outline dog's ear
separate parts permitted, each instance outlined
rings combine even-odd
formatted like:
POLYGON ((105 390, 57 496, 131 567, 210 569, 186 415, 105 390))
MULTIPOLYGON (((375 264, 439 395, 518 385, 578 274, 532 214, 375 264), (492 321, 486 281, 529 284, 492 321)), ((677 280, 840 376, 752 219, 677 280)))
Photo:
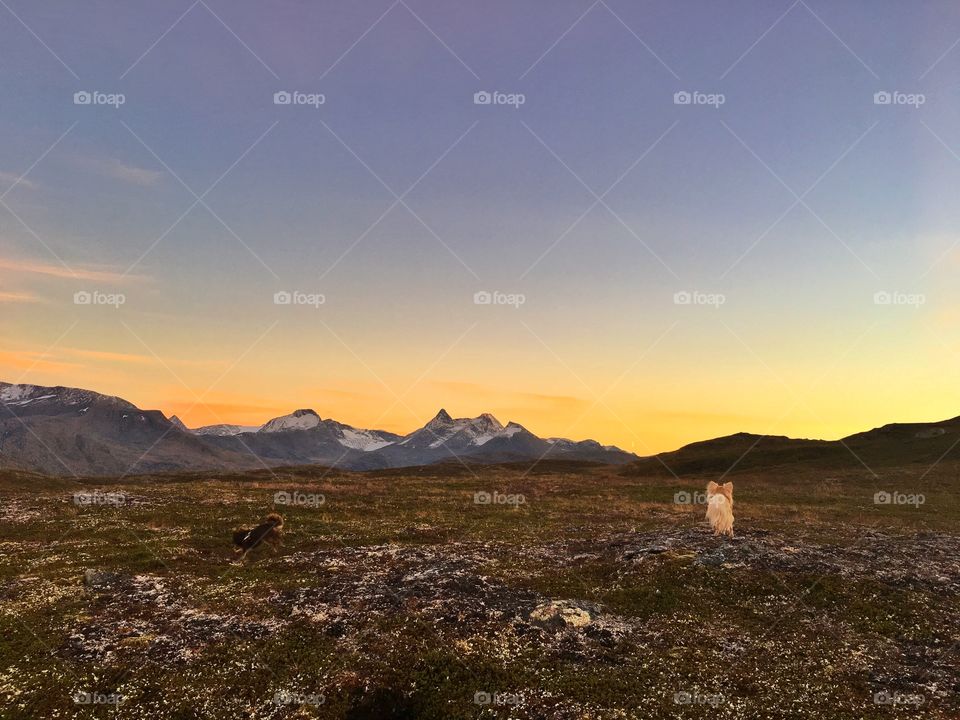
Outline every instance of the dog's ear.
POLYGON ((722 486, 725 492, 732 500, 733 494, 733 485, 732 481, 728 481, 722 486))
POLYGON ((708 494, 715 494, 718 490, 720 486, 714 481, 709 481, 706 490, 708 494))

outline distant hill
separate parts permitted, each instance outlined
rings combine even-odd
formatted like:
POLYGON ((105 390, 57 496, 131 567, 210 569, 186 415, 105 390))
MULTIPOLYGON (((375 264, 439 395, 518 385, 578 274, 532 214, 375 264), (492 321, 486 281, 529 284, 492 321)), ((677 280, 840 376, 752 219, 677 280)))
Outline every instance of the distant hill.
POLYGON ((960 417, 940 422, 903 424, 892 424, 846 437, 836 441, 797 439, 780 436, 765 436, 743 433, 692 443, 674 451, 638 459, 622 468, 625 474, 650 475, 694 475, 733 472, 796 466, 842 469, 847 468, 871 469, 915 464, 928 466, 940 461, 960 460, 960 417))

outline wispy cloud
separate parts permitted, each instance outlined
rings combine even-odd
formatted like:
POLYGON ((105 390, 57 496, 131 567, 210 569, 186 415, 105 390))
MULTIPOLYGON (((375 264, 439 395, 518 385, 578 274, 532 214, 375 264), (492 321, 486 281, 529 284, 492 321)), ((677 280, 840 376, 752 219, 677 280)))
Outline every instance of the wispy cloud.
POLYGON ((191 427, 213 424, 230 423, 255 425, 263 423, 274 417, 290 412, 289 407, 262 405, 239 402, 205 402, 198 403, 194 400, 177 400, 164 404, 166 414, 176 414, 191 427))
POLYGON ((149 354, 130 353, 67 347, 60 350, 63 355, 111 363, 176 367, 216 368, 226 366, 227 362, 220 360, 193 360, 168 357, 160 357, 149 354))
POLYGON ((48 353, 37 351, 0 351, 0 367, 15 368, 21 370, 33 370, 38 372, 47 371, 60 371, 82 367, 78 364, 52 359, 48 353))
POLYGON ((35 190, 39 187, 36 183, 25 178, 21 179, 19 174, 0 171, 0 192, 7 192, 14 187, 35 190))
POLYGON ((590 404, 588 400, 579 397, 528 392, 522 392, 498 388, 478 383, 455 381, 432 381, 433 385, 446 391, 459 394, 471 398, 482 398, 487 399, 492 403, 521 407, 564 409, 576 409, 590 404))
POLYGON ((19 273, 29 273, 61 278, 66 278, 116 284, 134 282, 140 280, 147 280, 146 276, 140 275, 124 275, 121 271, 108 268, 94 268, 75 265, 68 267, 62 265, 0 257, 0 270, 7 270, 19 273))
POLYGON ((156 185, 166 174, 162 171, 152 170, 125 163, 116 158, 79 155, 73 157, 76 163, 92 172, 130 184, 145 187, 156 185))
POLYGON ((31 293, 0 291, 0 303, 38 303, 43 302, 43 299, 31 293))
POLYGON ((133 354, 81 349, 75 348, 65 348, 63 351, 68 354, 80 357, 113 362, 147 365, 160 364, 156 358, 146 355, 133 354))

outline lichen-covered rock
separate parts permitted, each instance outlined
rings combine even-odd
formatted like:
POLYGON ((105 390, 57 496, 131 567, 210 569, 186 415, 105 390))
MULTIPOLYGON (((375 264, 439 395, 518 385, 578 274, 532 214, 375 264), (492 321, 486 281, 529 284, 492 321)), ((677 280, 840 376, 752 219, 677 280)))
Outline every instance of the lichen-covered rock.
POLYGON ((589 611, 583 607, 571 601, 558 600, 544 603, 536 607, 530 614, 531 620, 549 627, 562 627, 583 628, 589 626, 593 620, 589 611))

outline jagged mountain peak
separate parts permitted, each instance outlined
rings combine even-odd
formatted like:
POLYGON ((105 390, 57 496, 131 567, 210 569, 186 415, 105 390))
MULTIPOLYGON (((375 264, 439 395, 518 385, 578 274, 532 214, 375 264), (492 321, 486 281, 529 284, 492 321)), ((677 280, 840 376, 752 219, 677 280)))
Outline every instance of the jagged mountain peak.
POLYGON ((488 426, 500 430, 504 427, 496 417, 489 413, 484 413, 473 420, 474 424, 488 426))
POLYGON ((446 426, 455 422, 448 412, 442 407, 432 420, 429 421, 425 427, 429 427, 446 426))

